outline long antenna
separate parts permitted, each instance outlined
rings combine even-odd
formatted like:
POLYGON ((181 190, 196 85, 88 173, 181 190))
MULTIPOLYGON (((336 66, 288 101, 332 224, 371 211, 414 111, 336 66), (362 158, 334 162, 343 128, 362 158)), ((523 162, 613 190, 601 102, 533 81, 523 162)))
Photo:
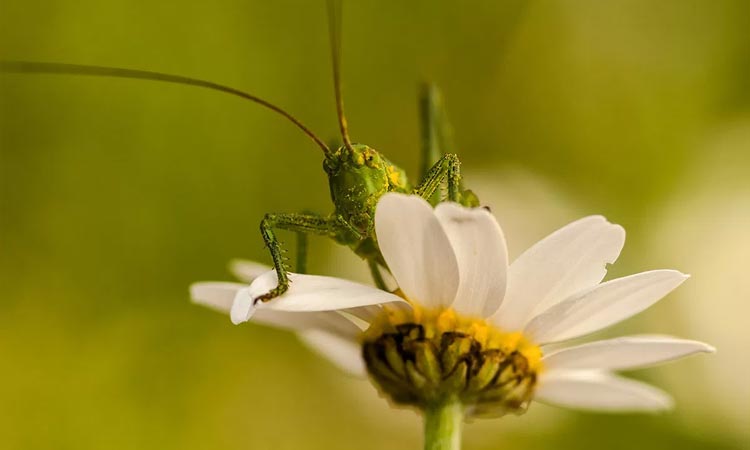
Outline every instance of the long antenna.
POLYGON ((88 65, 17 61, 0 61, 0 73, 66 74, 150 80, 171 83, 195 86, 226 93, 248 100, 265 107, 281 115, 290 121, 314 141, 323 151, 327 157, 331 154, 329 147, 308 128, 292 115, 281 108, 256 96, 234 88, 208 81, 181 76, 149 71, 88 65))
POLYGON ((333 73, 333 77, 338 119, 341 133, 344 144, 348 149, 352 150, 352 144, 348 132, 348 128, 346 118, 344 112, 344 107, 341 89, 340 73, 341 51, 341 23, 342 5, 341 0, 328 0, 327 4, 328 8, 329 35, 331 50, 333 73))

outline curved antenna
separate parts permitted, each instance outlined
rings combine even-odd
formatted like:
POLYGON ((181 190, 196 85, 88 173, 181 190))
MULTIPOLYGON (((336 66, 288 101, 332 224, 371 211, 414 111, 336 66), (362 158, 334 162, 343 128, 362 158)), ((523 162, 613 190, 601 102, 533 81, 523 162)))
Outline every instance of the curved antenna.
POLYGON ((340 0, 328 0, 327 4, 328 8, 329 35, 331 50, 334 86, 336 101, 338 119, 341 133, 344 144, 348 149, 352 150, 352 144, 348 132, 348 128, 344 110, 343 98, 341 91, 340 71, 341 51, 341 23, 342 5, 340 0))
POLYGON ((328 157, 331 153, 329 147, 308 128, 292 115, 281 108, 256 96, 234 88, 208 81, 181 76, 149 71, 99 66, 72 64, 18 61, 0 61, 0 72, 13 73, 65 74, 137 79, 141 79, 194 86, 200 87, 225 93, 245 99, 265 107, 283 116, 295 125, 316 143, 328 157))

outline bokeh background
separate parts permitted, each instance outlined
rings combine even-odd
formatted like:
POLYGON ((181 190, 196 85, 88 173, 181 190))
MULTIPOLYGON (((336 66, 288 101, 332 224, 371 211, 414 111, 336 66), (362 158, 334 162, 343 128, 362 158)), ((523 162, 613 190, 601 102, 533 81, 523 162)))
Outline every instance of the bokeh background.
MULTIPOLYGON (((236 256, 268 262, 256 227, 265 211, 331 210, 318 149, 288 123, 253 104, 199 89, 146 82, 64 76, 0 75, 0 447, 10 449, 420 449, 420 421, 412 411, 392 411, 367 383, 345 377, 286 333, 248 324, 236 328, 225 317, 188 303, 187 286, 197 280, 230 280, 225 263, 236 256)), ((719 352, 634 374, 674 393, 678 409, 662 415, 596 415, 534 405, 526 416, 471 423, 464 432, 466 449, 665 449, 750 449, 750 333, 747 326, 750 291, 750 3, 743 0, 509 1, 500 2, 364 1, 345 4, 343 74, 346 103, 353 138, 379 149, 414 175, 418 166, 417 84, 424 79, 438 83, 444 92, 467 182, 493 210, 508 234, 511 257, 569 220, 599 212, 628 230, 628 242, 610 277, 653 268, 678 268, 694 277, 652 309, 602 335, 656 331, 704 340, 718 346, 719 352)), ((0 0, 0 58, 97 64, 156 70, 204 78, 244 88, 288 108, 326 139, 337 137, 323 1, 235 1, 192 2, 128 0, 0 0)), ((365 267, 345 250, 318 239, 313 242, 312 271, 366 279, 365 267)))

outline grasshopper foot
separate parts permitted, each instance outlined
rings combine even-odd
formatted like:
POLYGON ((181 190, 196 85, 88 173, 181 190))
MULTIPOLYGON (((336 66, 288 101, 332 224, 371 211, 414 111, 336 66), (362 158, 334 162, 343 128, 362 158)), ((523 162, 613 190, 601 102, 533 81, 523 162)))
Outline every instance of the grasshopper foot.
POLYGON ((265 303, 274 299, 285 293, 288 290, 289 286, 285 284, 280 284, 280 285, 266 293, 258 297, 253 300, 253 304, 255 305, 259 302, 265 303))

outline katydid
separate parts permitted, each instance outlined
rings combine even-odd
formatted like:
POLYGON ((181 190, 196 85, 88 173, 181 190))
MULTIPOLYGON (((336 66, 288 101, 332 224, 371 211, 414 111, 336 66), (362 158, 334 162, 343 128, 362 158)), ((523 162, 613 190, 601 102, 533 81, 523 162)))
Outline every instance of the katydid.
POLYGON ((276 229, 297 232, 298 242, 296 272, 305 273, 307 234, 326 236, 349 248, 368 262, 375 284, 385 289, 380 267, 387 268, 378 246, 374 224, 375 208, 380 197, 387 192, 414 193, 435 204, 444 200, 439 188, 445 183, 447 187, 447 199, 468 206, 478 206, 478 200, 472 192, 462 187, 458 157, 452 152, 449 129, 440 94, 435 86, 425 85, 421 92, 420 109, 422 128, 422 157, 420 181, 416 186, 408 181, 405 171, 394 164, 378 151, 364 144, 352 143, 345 118, 339 76, 338 30, 335 18, 331 23, 331 35, 334 87, 338 120, 343 145, 333 150, 300 121, 281 108, 254 95, 220 84, 198 79, 149 71, 85 65, 36 62, 0 61, 0 72, 70 74, 110 77, 143 79, 201 87, 240 97, 270 109, 293 123, 320 147, 324 155, 323 167, 328 177, 333 212, 327 215, 318 215, 306 213, 270 213, 265 215, 260 224, 262 237, 270 253, 278 279, 277 286, 254 301, 268 301, 284 293, 290 286, 289 271, 282 246, 276 236, 276 229))

